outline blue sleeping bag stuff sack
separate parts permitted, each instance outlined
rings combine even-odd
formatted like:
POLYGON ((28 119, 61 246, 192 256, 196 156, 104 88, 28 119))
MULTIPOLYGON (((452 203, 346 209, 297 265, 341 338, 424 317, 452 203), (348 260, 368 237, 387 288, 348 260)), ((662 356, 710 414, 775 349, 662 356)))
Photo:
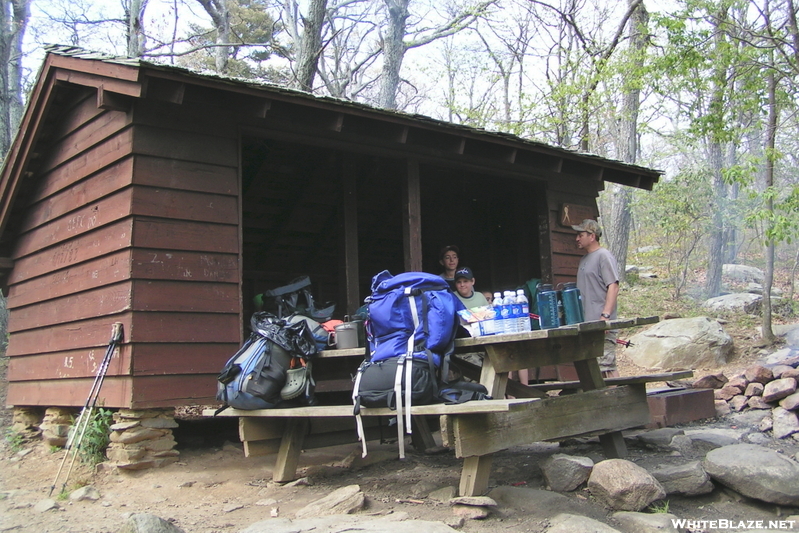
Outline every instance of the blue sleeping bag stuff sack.
POLYGON ((372 293, 366 300, 369 309, 366 331, 369 342, 369 355, 358 371, 353 392, 354 413, 365 457, 366 447, 360 416, 360 407, 388 407, 397 411, 397 420, 400 457, 404 459, 404 432, 411 433, 411 405, 439 402, 438 375, 443 362, 445 367, 454 348, 454 342, 459 324, 456 312, 465 307, 449 289, 447 282, 439 276, 420 272, 409 272, 394 276, 384 270, 372 279, 372 293))

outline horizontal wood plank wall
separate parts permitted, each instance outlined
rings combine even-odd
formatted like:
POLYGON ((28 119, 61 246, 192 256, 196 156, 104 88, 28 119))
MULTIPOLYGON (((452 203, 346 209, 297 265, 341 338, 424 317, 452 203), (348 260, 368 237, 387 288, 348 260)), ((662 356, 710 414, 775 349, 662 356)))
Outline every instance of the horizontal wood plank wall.
POLYGON ((598 215, 596 200, 598 191, 589 187, 590 181, 565 175, 560 180, 550 180, 547 198, 549 219, 552 275, 551 282, 556 285, 565 282, 576 281, 577 272, 580 259, 584 253, 576 247, 575 232, 570 226, 563 226, 560 222, 560 211, 563 204, 581 205, 590 207, 594 212, 594 216, 598 215))
MULTIPOLYGON (((129 329, 132 282, 130 276, 132 229, 131 207, 132 141, 131 117, 127 113, 97 109, 95 91, 88 91, 66 104, 45 145, 37 146, 37 151, 47 155, 35 170, 36 189, 25 198, 24 216, 17 227, 12 253, 15 265, 8 279, 9 337, 8 405, 82 405, 106 350, 113 322, 120 321, 129 329)), ((104 385, 103 402, 109 406, 130 404, 131 346, 124 346, 116 352, 108 371, 110 385, 104 385)))
POLYGON ((216 112, 212 124, 197 107, 138 101, 136 110, 128 113, 98 110, 95 98, 85 95, 75 100, 53 129, 46 159, 39 167, 38 187, 29 197, 14 246, 15 267, 9 278, 10 340, 9 405, 82 405, 105 351, 113 322, 122 321, 125 331, 124 345, 114 354, 103 388, 103 402, 110 407, 169 406, 213 401, 216 373, 240 344, 238 151, 237 128, 231 121, 222 125, 216 112))
POLYGON ((133 322, 130 337, 133 346, 131 371, 133 376, 131 406, 136 408, 211 403, 216 395, 216 376, 226 361, 238 348, 241 336, 240 315, 241 310, 239 256, 238 134, 234 124, 189 103, 181 105, 145 100, 136 107, 135 124, 132 211, 134 218, 132 249, 132 298, 133 322))

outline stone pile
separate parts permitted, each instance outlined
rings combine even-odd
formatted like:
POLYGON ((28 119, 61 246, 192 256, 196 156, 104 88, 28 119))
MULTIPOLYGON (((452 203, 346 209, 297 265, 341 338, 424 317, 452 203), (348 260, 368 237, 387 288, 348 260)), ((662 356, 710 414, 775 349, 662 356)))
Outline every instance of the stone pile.
POLYGON ((178 461, 179 451, 174 449, 176 442, 172 433, 172 428, 179 427, 174 418, 174 409, 153 409, 141 410, 121 409, 113 415, 115 423, 111 426, 110 444, 105 454, 113 465, 121 469, 135 470, 162 466, 178 461))
POLYGON ((79 414, 74 408, 56 407, 50 407, 45 410, 44 418, 39 426, 42 432, 42 439, 47 445, 61 447, 65 446, 69 435, 69 431, 79 414))
POLYGON ((759 428, 763 432, 770 432, 774 438, 781 439, 792 436, 799 440, 799 371, 799 358, 793 358, 772 366, 754 365, 746 369, 743 374, 728 378, 722 374, 709 375, 698 379, 692 384, 693 388, 714 388, 716 411, 719 416, 724 416, 732 412, 740 412, 746 410, 771 410, 771 416, 763 419, 759 428))
POLYGON ((27 437, 37 436, 40 430, 39 426, 42 420, 42 416, 41 412, 38 408, 30 407, 14 407, 11 429, 13 432, 25 435, 27 437))

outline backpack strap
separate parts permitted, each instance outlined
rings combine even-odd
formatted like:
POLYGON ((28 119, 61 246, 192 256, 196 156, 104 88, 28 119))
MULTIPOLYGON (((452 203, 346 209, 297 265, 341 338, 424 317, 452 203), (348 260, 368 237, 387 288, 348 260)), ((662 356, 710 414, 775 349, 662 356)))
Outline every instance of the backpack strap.
POLYGON ((362 419, 360 412, 360 399, 359 392, 362 374, 366 367, 370 363, 364 363, 359 368, 356 375, 352 395, 353 402, 354 406, 353 413, 356 419, 356 429, 358 438, 362 445, 362 458, 367 457, 367 450, 365 434, 362 419))

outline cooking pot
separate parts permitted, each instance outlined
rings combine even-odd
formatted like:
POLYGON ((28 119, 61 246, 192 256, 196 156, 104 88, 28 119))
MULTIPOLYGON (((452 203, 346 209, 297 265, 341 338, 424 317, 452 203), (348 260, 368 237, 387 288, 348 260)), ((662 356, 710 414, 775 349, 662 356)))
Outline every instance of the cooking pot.
POLYGON ((335 344, 337 349, 346 349, 359 347, 359 325, 363 323, 349 322, 345 322, 335 326, 334 330, 331 334, 330 344, 335 344))

